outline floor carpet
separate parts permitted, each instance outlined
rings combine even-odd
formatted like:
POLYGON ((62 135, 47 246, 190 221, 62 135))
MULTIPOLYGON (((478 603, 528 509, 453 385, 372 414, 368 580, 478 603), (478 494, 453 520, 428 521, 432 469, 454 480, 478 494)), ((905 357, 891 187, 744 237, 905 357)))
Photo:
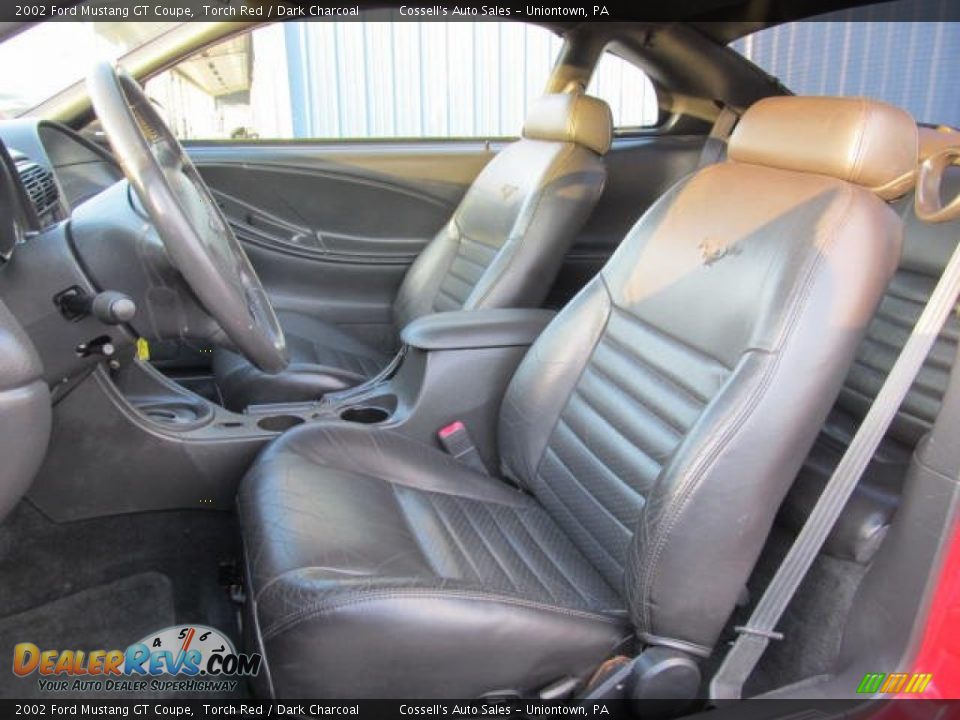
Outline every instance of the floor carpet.
MULTIPOLYGON (((236 519, 230 514, 210 511, 171 511, 107 517, 68 523, 54 523, 28 502, 22 502, 0 525, 0 643, 0 662, 10 667, 13 643, 25 640, 50 649, 122 649, 151 632, 176 624, 196 623, 215 627, 242 646, 236 607, 220 580, 223 568, 237 565, 241 551, 236 519)), ((6 693, 24 688, 10 685, 14 674, 0 671, 0 697, 12 697, 6 693)), ((247 695, 246 686, 241 682, 236 692, 247 695)))
MULTIPOLYGON (((844 626, 857 589, 866 571, 865 566, 819 554, 776 628, 784 634, 784 640, 771 642, 744 688, 744 697, 755 696, 832 670, 838 655, 844 626)), ((706 692, 706 684, 716 671, 735 637, 733 627, 744 624, 793 542, 795 536, 775 526, 748 584, 749 602, 734 612, 714 653, 701 667, 705 684, 702 692, 706 692)))
MULTIPOLYGON (((82 649, 86 651, 98 649, 123 649, 155 631, 174 624, 175 620, 172 586, 167 576, 153 572, 147 572, 78 592, 17 614, 0 619, 0 657, 13 658, 14 645, 28 641, 41 649, 82 649)), ((12 673, 0 672, 0 697, 25 699, 58 697, 40 689, 37 672, 23 679, 12 673)), ((122 694, 89 692, 84 697, 122 697, 122 694)))

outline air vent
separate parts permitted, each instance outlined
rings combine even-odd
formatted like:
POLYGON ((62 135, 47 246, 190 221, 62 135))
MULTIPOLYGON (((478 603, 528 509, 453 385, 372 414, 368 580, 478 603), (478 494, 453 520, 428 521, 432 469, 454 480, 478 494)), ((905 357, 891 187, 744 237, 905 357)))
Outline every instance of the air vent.
POLYGON ((59 192, 52 173, 44 167, 32 161, 22 161, 17 164, 17 169, 24 188, 34 208, 38 218, 43 219, 53 209, 57 206, 59 199, 59 192))

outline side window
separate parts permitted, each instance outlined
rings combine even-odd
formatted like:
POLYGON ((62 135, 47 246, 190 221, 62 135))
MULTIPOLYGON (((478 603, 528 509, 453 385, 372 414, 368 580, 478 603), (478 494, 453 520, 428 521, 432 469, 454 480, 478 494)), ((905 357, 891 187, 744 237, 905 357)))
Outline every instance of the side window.
MULTIPOLYGON (((780 24, 748 35, 732 43, 731 47, 769 74, 775 76, 795 94, 863 96, 885 101, 908 110, 918 122, 960 126, 960 79, 953 68, 960 49, 960 22, 893 22, 906 14, 904 3, 892 2, 871 11, 871 21, 850 21, 848 14, 837 12, 815 17, 807 21, 780 24)), ((949 4, 944 4, 938 12, 948 16, 949 4)))
POLYGON ((518 136, 528 105, 541 94, 562 44, 562 39, 542 27, 513 22, 400 22, 289 22, 261 27, 211 47, 147 81, 147 94, 159 103, 171 126, 181 139, 310 139, 487 138, 518 136))
POLYGON ((595 69, 587 90, 588 93, 604 100, 610 105, 615 129, 624 130, 657 126, 659 119, 659 109, 656 91, 652 81, 642 69, 607 50, 601 57, 595 69))

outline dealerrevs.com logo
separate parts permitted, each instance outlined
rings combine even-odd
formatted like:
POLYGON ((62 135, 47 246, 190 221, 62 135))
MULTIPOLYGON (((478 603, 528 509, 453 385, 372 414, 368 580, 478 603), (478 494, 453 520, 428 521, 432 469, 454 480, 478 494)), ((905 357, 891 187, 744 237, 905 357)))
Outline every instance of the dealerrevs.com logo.
POLYGON ((42 649, 32 642, 15 644, 13 656, 13 673, 24 678, 37 675, 40 690, 52 692, 78 691, 137 692, 150 691, 205 692, 230 691, 236 688, 238 678, 258 675, 263 658, 258 654, 237 653, 231 641, 218 630, 205 626, 193 625, 170 627, 150 635, 122 650, 42 649))

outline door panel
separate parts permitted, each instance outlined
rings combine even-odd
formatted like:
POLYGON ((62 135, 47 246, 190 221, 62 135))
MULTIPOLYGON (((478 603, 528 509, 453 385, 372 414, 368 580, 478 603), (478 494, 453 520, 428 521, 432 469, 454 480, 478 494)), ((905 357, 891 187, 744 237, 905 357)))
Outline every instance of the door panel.
POLYGON ((652 135, 641 137, 616 137, 606 157, 607 179, 603 193, 593 213, 568 254, 546 303, 550 307, 562 307, 599 271, 643 213, 676 182, 695 170, 706 136, 652 135))
POLYGON ((228 217, 277 308, 303 311, 348 327, 351 332, 381 343, 393 339, 390 324, 392 302, 408 266, 450 217, 468 186, 498 149, 486 142, 408 142, 404 143, 214 144, 189 144, 188 151, 228 217))

